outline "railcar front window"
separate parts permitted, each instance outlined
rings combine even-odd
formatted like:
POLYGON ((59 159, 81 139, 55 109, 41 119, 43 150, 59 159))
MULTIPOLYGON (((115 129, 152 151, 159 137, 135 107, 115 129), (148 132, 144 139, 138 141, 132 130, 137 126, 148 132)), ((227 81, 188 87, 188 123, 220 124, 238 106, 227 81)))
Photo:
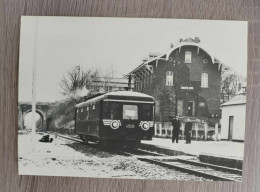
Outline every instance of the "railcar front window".
POLYGON ((138 106, 136 105, 123 105, 123 119, 127 119, 136 120, 138 119, 138 106))
POLYGON ((112 103, 111 108, 111 119, 120 119, 120 104, 118 103, 112 103))
POLYGON ((143 107, 142 114, 142 119, 145 120, 152 120, 153 114, 153 106, 151 105, 143 105, 142 109, 143 107))

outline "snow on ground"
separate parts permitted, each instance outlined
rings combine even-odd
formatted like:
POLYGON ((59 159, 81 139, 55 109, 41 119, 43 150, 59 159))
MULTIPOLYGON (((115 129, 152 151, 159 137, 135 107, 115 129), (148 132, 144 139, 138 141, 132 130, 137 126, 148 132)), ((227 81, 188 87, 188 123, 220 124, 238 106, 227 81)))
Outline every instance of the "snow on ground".
POLYGON ((169 138, 153 138, 153 140, 151 141, 142 141, 142 143, 158 146, 170 149, 184 152, 192 155, 207 154, 215 156, 232 158, 237 159, 243 159, 244 148, 244 144, 243 142, 221 141, 191 141, 191 144, 187 144, 186 145, 185 140, 179 140, 179 143, 172 143, 171 139, 169 138))
POLYGON ((187 175, 186 173, 182 173, 155 165, 140 161, 133 157, 127 157, 113 154, 95 149, 95 148, 72 141, 60 138, 56 139, 53 143, 44 143, 38 142, 42 135, 37 134, 36 142, 33 142, 30 135, 24 134, 23 135, 19 134, 18 141, 19 174, 22 175, 68 176, 83 177, 121 178, 136 179, 157 179, 180 180, 198 180, 196 181, 206 180, 199 177, 187 175))

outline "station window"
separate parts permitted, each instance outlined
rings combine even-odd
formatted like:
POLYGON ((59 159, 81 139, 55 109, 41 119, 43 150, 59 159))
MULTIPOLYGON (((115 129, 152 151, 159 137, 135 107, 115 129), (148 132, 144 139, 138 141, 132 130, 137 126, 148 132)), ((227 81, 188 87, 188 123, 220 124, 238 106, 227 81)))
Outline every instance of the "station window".
POLYGON ((204 88, 208 88, 208 73, 202 73, 201 78, 201 87, 204 88))
POLYGON ((173 86, 173 72, 171 71, 167 71, 166 74, 166 86, 173 86))
POLYGON ((191 63, 192 62, 192 58, 191 60, 192 57, 192 53, 190 51, 186 51, 185 54, 185 63, 191 63))

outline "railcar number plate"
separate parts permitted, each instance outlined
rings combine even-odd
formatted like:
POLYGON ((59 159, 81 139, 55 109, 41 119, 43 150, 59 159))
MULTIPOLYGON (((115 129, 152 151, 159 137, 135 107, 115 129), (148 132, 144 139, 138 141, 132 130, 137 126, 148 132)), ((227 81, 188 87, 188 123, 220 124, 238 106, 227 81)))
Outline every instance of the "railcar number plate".
POLYGON ((135 125, 133 124, 128 124, 127 123, 126 128, 135 128, 135 125))

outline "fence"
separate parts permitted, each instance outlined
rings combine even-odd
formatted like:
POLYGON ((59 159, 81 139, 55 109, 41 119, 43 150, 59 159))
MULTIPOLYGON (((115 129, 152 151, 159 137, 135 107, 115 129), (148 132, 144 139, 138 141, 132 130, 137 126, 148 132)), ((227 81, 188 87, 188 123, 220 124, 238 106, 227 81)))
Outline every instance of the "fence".
MULTIPOLYGON (((200 123, 196 122, 191 123, 193 124, 191 135, 192 139, 197 140, 219 140, 220 128, 218 128, 218 123, 215 124, 215 127, 213 127, 209 126, 207 122, 200 123)), ((154 136, 156 137, 167 138, 171 138, 172 136, 172 130, 173 128, 171 122, 164 122, 166 123, 159 122, 155 122, 154 129, 155 129, 155 133, 154 136)), ((185 139, 184 131, 185 123, 181 123, 180 133, 179 135, 179 139, 185 139)))

